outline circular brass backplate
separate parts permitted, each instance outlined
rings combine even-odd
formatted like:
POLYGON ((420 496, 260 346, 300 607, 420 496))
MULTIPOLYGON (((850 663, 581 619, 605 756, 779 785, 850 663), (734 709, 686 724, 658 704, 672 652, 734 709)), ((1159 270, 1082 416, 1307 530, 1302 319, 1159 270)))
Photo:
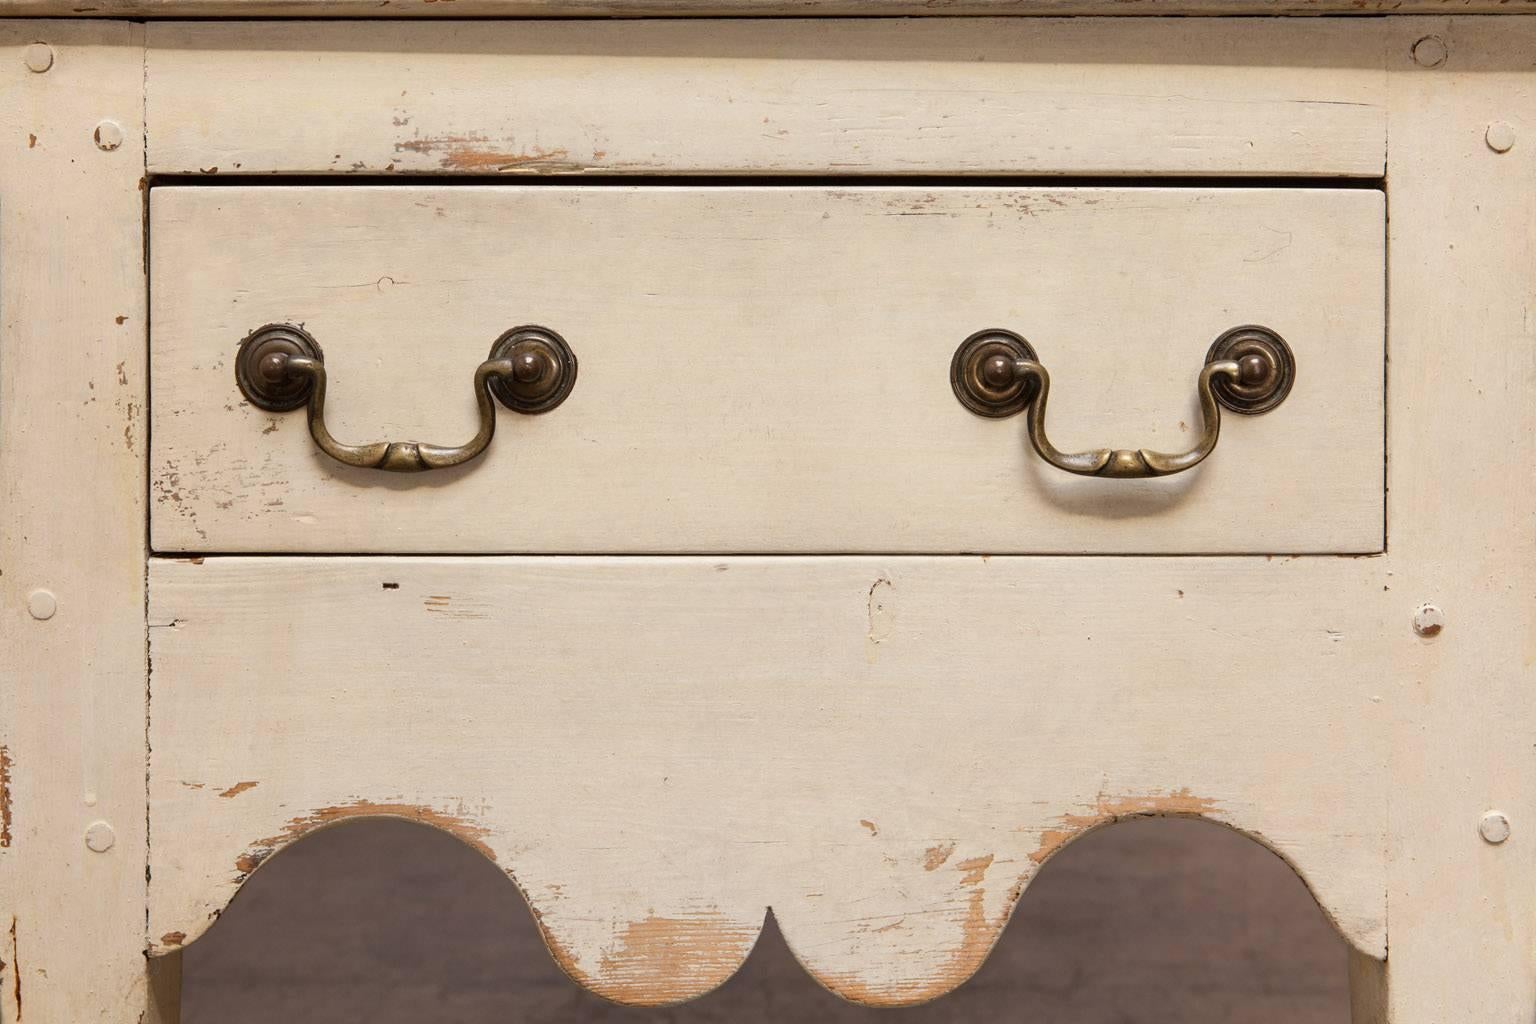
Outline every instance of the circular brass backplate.
POLYGON ((572 391, 577 378, 577 360, 571 348, 561 336, 552 330, 534 325, 525 325, 505 332, 493 345, 488 358, 522 360, 532 356, 531 364, 538 367, 538 374, 530 379, 505 376, 492 378, 488 383, 493 394, 507 409, 526 414, 537 414, 547 412, 559 406, 572 391))
POLYGON ((1036 353, 1027 341, 1019 335, 1003 329, 990 329, 977 332, 963 341, 952 357, 950 377, 953 390, 960 402, 973 413, 990 418, 1001 418, 1015 415, 1029 405, 1038 393, 1039 383, 1036 377, 1013 378, 998 386, 987 379, 984 370, 990 360, 1001 357, 1011 363, 1020 359, 1037 361, 1036 353))
POLYGON ((323 355, 317 343, 303 328, 288 324, 268 324, 254 331, 241 342, 235 362, 236 379, 241 392, 250 403, 266 411, 285 412, 306 405, 313 387, 313 380, 309 375, 291 374, 272 381, 261 372, 261 361, 273 355, 303 356, 323 363, 323 355))
POLYGON ((1290 346, 1277 334, 1262 326, 1247 325, 1230 329, 1217 338, 1208 351, 1206 363, 1228 360, 1241 361, 1246 357, 1256 356, 1266 371, 1259 379, 1246 382, 1223 377, 1212 380, 1212 392, 1224 408, 1239 414, 1254 415, 1270 411, 1283 402, 1293 386, 1295 375, 1295 361, 1290 346))

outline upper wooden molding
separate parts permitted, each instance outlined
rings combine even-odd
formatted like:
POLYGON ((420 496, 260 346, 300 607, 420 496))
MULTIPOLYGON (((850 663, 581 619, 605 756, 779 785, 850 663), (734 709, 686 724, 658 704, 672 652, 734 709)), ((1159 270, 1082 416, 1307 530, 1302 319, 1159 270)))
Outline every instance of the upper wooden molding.
POLYGON ((45 17, 474 17, 837 16, 998 15, 1041 16, 1112 15, 1268 15, 1494 13, 1536 13, 1536 0, 0 0, 0 17, 36 16, 45 17))

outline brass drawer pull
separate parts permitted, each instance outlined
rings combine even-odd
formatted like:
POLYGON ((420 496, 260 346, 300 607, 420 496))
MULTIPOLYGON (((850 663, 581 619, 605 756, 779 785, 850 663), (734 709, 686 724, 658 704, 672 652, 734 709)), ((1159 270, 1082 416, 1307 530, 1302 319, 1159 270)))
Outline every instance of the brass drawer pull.
POLYGON ((1052 445, 1045 432, 1045 418, 1051 378, 1030 344, 1014 332, 998 329, 979 332, 963 341, 951 363, 951 384, 959 401, 975 414, 993 418, 1010 416, 1028 408, 1027 431, 1035 451, 1051 465, 1074 474, 1115 478, 1141 478, 1163 476, 1187 470, 1203 461, 1215 447, 1220 433, 1220 408, 1247 415, 1264 413, 1278 406, 1289 393, 1295 376, 1294 357, 1283 338, 1264 327, 1244 326, 1226 331, 1212 344, 1196 382, 1203 420, 1202 434, 1193 448, 1182 453, 1165 453, 1142 449, 1099 449, 1065 454, 1052 445))
POLYGON ((417 472, 452 467, 473 460, 485 450, 494 436, 496 419, 492 396, 513 411, 532 414, 545 412, 561 404, 574 386, 578 366, 573 351, 557 333, 542 327, 526 326, 508 331, 495 341, 488 358, 475 369, 473 386, 481 423, 475 436, 463 445, 442 446, 419 442, 379 442, 355 445, 340 442, 331 435, 324 418, 327 378, 323 355, 313 337, 301 327, 285 324, 269 324, 252 333, 241 344, 236 361, 236 379, 241 392, 253 405, 271 412, 289 411, 307 405, 309 430, 319 449, 347 466, 398 472, 417 472))

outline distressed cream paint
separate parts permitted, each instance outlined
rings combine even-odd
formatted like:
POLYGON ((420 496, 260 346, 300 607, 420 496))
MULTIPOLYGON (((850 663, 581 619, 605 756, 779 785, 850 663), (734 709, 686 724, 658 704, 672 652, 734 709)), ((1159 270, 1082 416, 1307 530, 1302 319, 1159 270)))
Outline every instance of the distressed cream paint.
MULTIPOLYGON (((1536 24, 1518 16, 1351 19, 998 19, 285 24, 6 21, 0 155, 0 435, 5 666, 0 692, 0 1021, 172 1021, 178 958, 263 863, 312 831, 367 814, 408 818, 450 831, 492 860, 522 889, 556 959, 575 980, 624 1003, 665 1004, 707 992, 737 969, 771 908, 806 969, 845 998, 885 1006, 941 997, 978 968, 1038 866, 1087 831, 1138 815, 1196 815, 1243 831, 1294 866, 1349 946, 1357 1022, 1536 1022, 1532 533, 1536 119, 1536 24), (865 372, 827 373, 761 400, 765 429, 801 430, 890 516, 833 522, 804 512, 750 530, 740 492, 726 489, 691 547, 657 513, 606 531, 555 466, 503 486, 536 512, 541 476, 581 525, 542 547, 497 505, 493 463, 438 484, 347 478, 306 451, 297 413, 274 428, 243 413, 228 364, 239 330, 301 310, 339 344, 333 398, 354 429, 460 427, 468 381, 454 346, 499 322, 490 302, 379 298, 386 251, 446 278, 426 254, 463 238, 477 295, 497 257, 463 217, 523 209, 536 238, 554 234, 546 202, 620 221, 624 175, 647 174, 642 237, 755 259, 748 231, 707 233, 689 214, 714 194, 661 176, 731 175, 737 198, 724 219, 771 233, 851 176, 880 174, 882 198, 936 194, 958 299, 994 303, 1008 271, 1001 253, 966 275, 968 216, 945 202, 1057 195, 1074 219, 1034 259, 1079 289, 1092 251, 1111 273, 1160 232, 1192 283, 1160 315, 1182 326, 1266 302, 1375 364, 1371 376, 1312 350, 1287 410, 1235 425, 1177 507, 1114 519, 1115 490, 1098 494, 1086 525, 1041 500, 1055 482, 1023 452, 1022 424, 957 420, 944 369, 901 349, 939 431, 975 430, 975 446, 951 445, 1070 543, 1005 542, 960 553, 969 524, 914 514, 903 544, 889 525, 954 469, 933 447, 894 461, 872 435, 862 456, 890 468, 860 484, 836 416, 891 414, 864 389, 893 372, 865 340, 865 372), (204 538, 164 498, 169 453, 216 459, 214 441, 242 451, 251 483, 312 506, 330 542, 307 545, 299 524, 222 514, 208 481, 240 481, 240 466, 210 465, 192 501, 204 538), (1269 296, 1241 264, 1254 220, 1292 233, 1269 296), (434 311, 446 362, 421 385, 400 359, 434 311), (1148 206, 1097 219, 1083 201, 1094 190, 1148 206), (414 332, 394 335, 367 318, 393 300, 414 332), (444 207, 404 239, 410 200, 444 207), (547 177, 562 184, 485 192, 490 181, 547 177), (1315 468, 1285 461, 1284 437, 1318 454, 1315 468), (347 348, 372 328, 376 366, 347 348), (271 172, 317 177, 257 191, 271 172), (305 293, 304 277, 361 287, 305 293), (309 220, 294 202, 335 196, 309 220), (1120 256, 1094 230, 1129 240, 1120 256)), ((987 310, 1081 370, 1078 400, 1052 403, 1083 444, 1121 444, 1177 429, 1202 332, 1147 324, 1135 345, 1155 365, 1144 401, 1094 406, 1088 381, 1132 389, 1092 367, 1090 334, 1057 348, 1027 325, 1044 294, 987 310)), ((827 337, 858 329, 837 294, 879 303, 875 276, 828 271, 826 293, 788 293, 759 319, 831 320, 827 337)), ((719 386, 743 395, 762 353, 722 358, 722 333, 670 336, 645 323, 674 361, 714 360, 719 386)), ((706 399, 658 370, 632 382, 658 396, 643 425, 658 438, 706 399)), ((731 261, 716 260, 677 309, 719 318, 731 261)), ((602 422, 602 407, 573 405, 538 421, 553 447, 602 422)), ((613 341, 593 345, 573 399, 632 400, 603 383, 613 341)), ((595 456, 590 503, 603 511, 605 475, 629 469, 618 431, 595 456)), ((875 257, 903 249, 855 215, 838 243, 875 257)), ((218 13, 215 4, 167 3, 70 14, 218 13)), ((493 457, 533 450, 506 412, 493 457)), ((459 13, 582 12, 484 1, 459 13)), ((1121 283, 1104 322, 1149 299, 1121 283)), ((954 11, 1042 12, 1048 5, 972 4, 954 11)), ((276 14, 349 13, 345 6, 285 5, 276 14)))
POLYGON ((175 964, 151 973, 142 954, 147 823, 144 805, 146 659, 144 638, 146 398, 146 304, 143 223, 143 27, 119 22, 5 22, 0 24, 0 482, 4 510, 0 538, 0 958, 0 1021, 135 1022, 156 1020, 174 985, 175 964), (100 853, 87 845, 87 833, 105 821, 114 839, 100 853), (104 121, 116 126, 123 142, 108 152, 94 138, 104 121))

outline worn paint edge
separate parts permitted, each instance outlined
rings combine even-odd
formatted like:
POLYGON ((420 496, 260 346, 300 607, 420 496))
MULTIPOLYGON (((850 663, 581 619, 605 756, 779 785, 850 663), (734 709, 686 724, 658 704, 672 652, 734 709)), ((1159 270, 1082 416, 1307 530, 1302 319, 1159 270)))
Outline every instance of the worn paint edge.
MULTIPOLYGON (((490 845, 492 829, 468 816, 418 804, 380 802, 359 798, 292 817, 278 834, 254 842, 236 859, 233 900, 250 876, 276 854, 315 832, 360 818, 398 818, 447 832, 501 867, 503 876, 517 888, 553 961, 577 984, 601 997, 622 1005, 657 1007, 674 1005, 703 996, 728 981, 748 959, 773 911, 769 905, 755 921, 729 916, 712 905, 645 917, 617 926, 610 942, 584 956, 568 944, 490 845)), ((999 863, 988 853, 952 861, 955 843, 939 843, 923 852, 922 865, 928 872, 947 866, 958 873, 954 900, 942 910, 955 916, 961 936, 939 968, 924 976, 872 982, 861 971, 820 971, 796 950, 793 934, 781 925, 784 940, 801 966, 821 986, 850 1003, 879 1007, 913 1006, 940 998, 967 982, 989 958, 1040 868, 1076 840, 1113 824, 1138 818, 1173 817, 1197 819, 1230 829, 1268 849, 1297 874, 1316 905, 1357 956, 1380 962, 1385 958, 1354 943, 1297 865, 1262 834, 1227 821, 1220 802, 1184 790, 1116 797, 1100 793, 1086 809, 1065 813, 1041 830, 1023 871, 1011 883, 998 913, 986 914, 986 875, 999 863)), ((152 956, 174 952, 188 944, 188 932, 177 930, 165 932, 151 948, 152 956)), ((230 788, 239 793, 250 787, 242 782, 230 788)))

